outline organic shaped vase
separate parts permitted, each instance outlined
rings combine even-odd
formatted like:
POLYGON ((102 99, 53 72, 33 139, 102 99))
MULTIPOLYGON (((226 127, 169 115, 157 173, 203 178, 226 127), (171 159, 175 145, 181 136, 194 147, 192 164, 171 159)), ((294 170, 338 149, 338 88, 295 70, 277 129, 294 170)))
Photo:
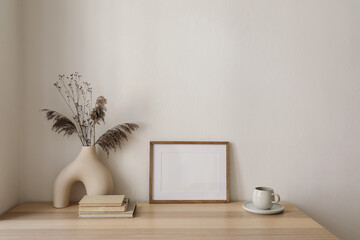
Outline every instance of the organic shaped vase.
POLYGON ((69 164, 60 172, 55 181, 54 186, 53 204, 55 208, 63 208, 68 206, 69 204, 70 191, 72 186, 75 182, 79 181, 83 183, 85 187, 87 195, 105 195, 112 194, 113 190, 113 182, 112 177, 110 173, 106 168, 99 160, 96 154, 96 149, 94 145, 90 147, 83 147, 80 153, 74 161, 69 164))

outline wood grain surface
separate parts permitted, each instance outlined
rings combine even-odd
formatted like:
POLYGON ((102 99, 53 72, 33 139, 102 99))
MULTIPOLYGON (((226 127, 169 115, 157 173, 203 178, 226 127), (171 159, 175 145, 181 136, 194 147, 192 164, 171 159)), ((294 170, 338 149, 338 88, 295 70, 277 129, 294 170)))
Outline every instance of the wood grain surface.
POLYGON ((230 203, 210 204, 160 204, 138 203, 138 207, 134 218, 126 219, 79 219, 77 213, 78 207, 75 203, 69 207, 61 209, 54 209, 51 203, 29 203, 21 204, 0 217, 0 239, 122 239, 205 239, 209 240, 238 239, 338 239, 332 234, 291 204, 282 202, 285 207, 284 213, 276 215, 258 215, 249 213, 242 209, 242 202, 234 202, 230 203))

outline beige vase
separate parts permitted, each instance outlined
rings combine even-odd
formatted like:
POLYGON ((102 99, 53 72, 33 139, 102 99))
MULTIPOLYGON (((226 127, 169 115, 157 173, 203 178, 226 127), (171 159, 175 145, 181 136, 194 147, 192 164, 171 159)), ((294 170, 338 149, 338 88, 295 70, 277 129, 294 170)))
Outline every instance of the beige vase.
POLYGON ((94 145, 90 147, 83 147, 80 153, 74 161, 69 164, 60 172, 55 181, 54 186, 53 200, 53 204, 55 208, 63 208, 68 206, 69 204, 70 191, 72 186, 75 182, 79 181, 83 183, 85 187, 87 195, 105 195, 112 194, 113 190, 113 181, 112 177, 110 173, 107 169, 99 160, 96 154, 96 149, 94 145))

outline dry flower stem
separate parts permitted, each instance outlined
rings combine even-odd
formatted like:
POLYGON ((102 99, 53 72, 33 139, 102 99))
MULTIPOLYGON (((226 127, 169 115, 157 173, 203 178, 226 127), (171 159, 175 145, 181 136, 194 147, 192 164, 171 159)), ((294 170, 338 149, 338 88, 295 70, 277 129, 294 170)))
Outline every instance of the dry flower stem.
POLYGON ((69 76, 59 75, 59 80, 54 85, 57 89, 74 116, 72 116, 73 121, 58 112, 47 109, 42 109, 42 111, 46 113, 46 118, 49 120, 53 120, 52 130, 58 133, 64 133, 64 135, 69 136, 76 132, 80 139, 83 146, 91 146, 98 144, 109 156, 109 151, 112 149, 116 150, 116 147, 121 147, 122 140, 127 140, 127 134, 130 134, 139 127, 137 124, 129 123, 119 124, 106 132, 95 142, 95 130, 96 124, 105 123, 106 108, 107 100, 102 96, 98 97, 93 108, 92 105, 92 89, 89 83, 81 80, 81 75, 76 72, 69 76))

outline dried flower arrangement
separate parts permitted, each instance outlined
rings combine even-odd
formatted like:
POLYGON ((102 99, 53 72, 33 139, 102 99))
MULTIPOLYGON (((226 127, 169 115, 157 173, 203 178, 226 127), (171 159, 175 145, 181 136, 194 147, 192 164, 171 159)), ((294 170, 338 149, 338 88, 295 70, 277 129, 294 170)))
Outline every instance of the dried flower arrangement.
POLYGON ((67 136, 77 133, 83 146, 93 146, 97 144, 109 155, 109 151, 117 147, 121 147, 122 140, 127 140, 127 134, 130 134, 140 126, 134 123, 125 123, 117 125, 106 132, 95 141, 95 127, 102 122, 105 123, 105 114, 107 110, 105 106, 107 100, 102 96, 98 97, 93 108, 92 105, 92 89, 89 83, 81 80, 81 75, 76 72, 67 76, 63 74, 59 76, 59 80, 54 85, 61 95, 73 114, 73 121, 60 113, 49 109, 43 109, 40 111, 45 112, 47 120, 52 120, 53 122, 52 130, 58 133, 62 133, 67 136))

